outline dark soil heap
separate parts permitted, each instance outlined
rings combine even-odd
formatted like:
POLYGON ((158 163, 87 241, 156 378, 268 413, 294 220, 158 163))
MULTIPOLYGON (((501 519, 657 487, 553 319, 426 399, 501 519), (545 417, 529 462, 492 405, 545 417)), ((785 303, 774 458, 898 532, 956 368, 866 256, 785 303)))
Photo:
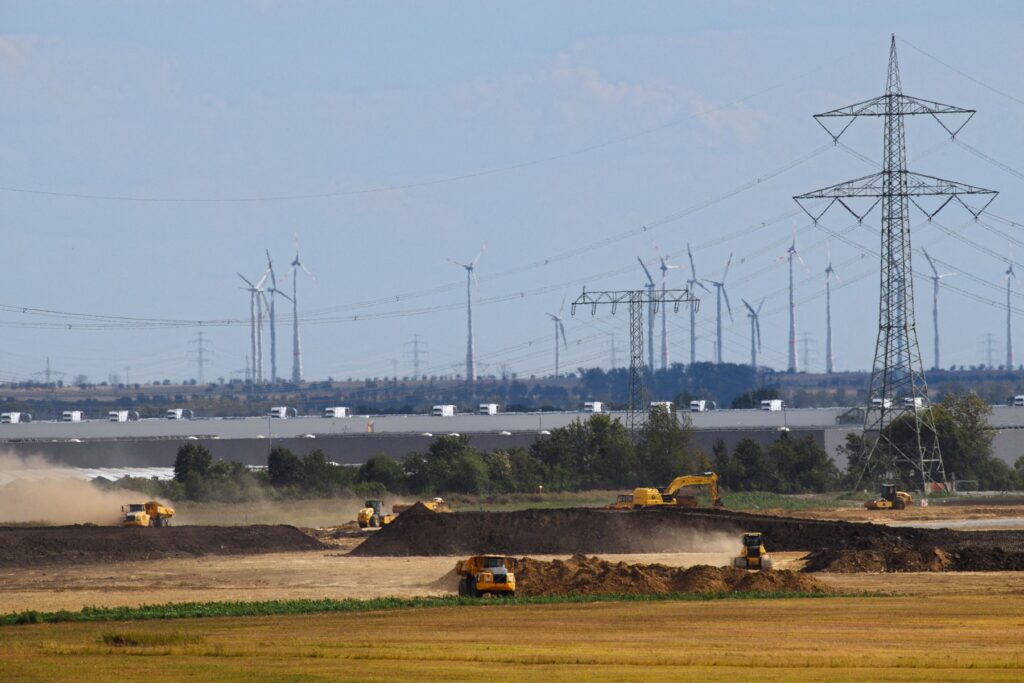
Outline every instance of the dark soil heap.
POLYGON ((89 564, 211 555, 235 555, 324 549, 328 547, 293 526, 256 525, 223 527, 203 526, 176 526, 159 528, 76 526, 52 527, 0 527, 0 567, 20 567, 89 564))
POLYGON ((867 572, 930 572, 953 571, 1024 571, 1024 551, 1008 552, 999 547, 984 547, 962 546, 956 549, 937 547, 924 549, 878 544, 873 547, 858 549, 821 549, 810 552, 803 572, 827 572, 844 573, 867 572))
POLYGON ((526 558, 518 560, 516 570, 517 594, 526 596, 578 594, 624 594, 637 595, 683 593, 766 592, 786 592, 825 593, 831 590, 812 577, 788 570, 764 572, 754 572, 728 567, 721 568, 704 565, 694 566, 686 569, 655 564, 637 564, 615 563, 583 555, 574 555, 568 560, 554 560, 549 562, 526 558))

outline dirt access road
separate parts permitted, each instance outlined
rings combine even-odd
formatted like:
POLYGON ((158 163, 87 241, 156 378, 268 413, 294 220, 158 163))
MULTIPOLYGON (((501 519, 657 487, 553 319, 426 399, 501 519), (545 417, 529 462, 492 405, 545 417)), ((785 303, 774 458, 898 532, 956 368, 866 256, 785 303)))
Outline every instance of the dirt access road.
MULTIPOLYGON (((452 571, 458 556, 416 557, 353 557, 329 551, 235 556, 213 556, 118 563, 111 565, 63 566, 0 571, 0 613, 28 610, 77 610, 87 606, 129 606, 173 602, 257 600, 443 595, 455 592, 456 586, 452 571)), ((1024 596, 1024 572, 973 572, 967 573, 849 574, 814 574, 816 578, 843 592, 854 593, 866 591, 926 596, 945 595, 999 594, 1024 596)), ((602 555, 604 559, 634 563, 657 563, 685 568, 696 564, 725 565, 729 560, 729 554, 676 553, 664 554, 602 555)), ((773 553, 779 569, 799 569, 803 552, 773 553)), ((552 559, 556 556, 537 556, 541 559, 552 559)))

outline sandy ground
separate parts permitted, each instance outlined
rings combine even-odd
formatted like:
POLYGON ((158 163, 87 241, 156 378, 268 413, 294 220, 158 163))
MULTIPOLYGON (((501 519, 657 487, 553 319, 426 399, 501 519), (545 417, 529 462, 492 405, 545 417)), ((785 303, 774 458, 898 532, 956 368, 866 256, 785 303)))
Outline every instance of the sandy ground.
MULTIPOLYGON (((292 599, 307 598, 357 598, 454 594, 457 586, 452 571, 456 561, 465 557, 350 557, 333 551, 282 553, 247 556, 216 556, 122 563, 112 566, 104 565, 8 570, 0 572, 0 613, 30 609, 50 611, 62 609, 77 610, 85 606, 127 606, 171 602, 292 599)), ((728 554, 663 554, 601 555, 604 559, 634 563, 655 563, 685 567, 697 564, 725 565, 730 561, 728 554)), ((801 553, 775 553, 778 568, 797 568, 800 564, 801 553)), ((535 556, 549 560, 555 556, 535 556)))
MULTIPOLYGON (((202 558, 131 562, 110 566, 56 567, 0 572, 0 613, 27 610, 77 610, 87 606, 128 606, 172 602, 294 599, 305 598, 363 598, 389 596, 447 595, 456 591, 452 570, 458 557, 350 557, 335 551, 283 553, 249 556, 210 556, 202 558)), ((1024 572, 995 572, 991 573, 814 574, 819 579, 843 592, 855 593, 867 591, 923 596, 934 595, 1002 594, 1024 596, 1024 572)), ((662 554, 602 555, 605 559, 630 563, 655 563, 684 567, 696 564, 725 565, 730 560, 727 554, 668 553, 662 554)), ((802 565, 802 553, 773 553, 779 569, 799 569, 802 565)), ((554 556, 537 556, 548 560, 554 556)))
POLYGON ((932 505, 923 508, 915 506, 901 511, 889 510, 868 510, 862 507, 814 510, 760 510, 759 513, 809 519, 833 520, 933 527, 947 526, 951 528, 1024 529, 1024 505, 979 505, 932 505))

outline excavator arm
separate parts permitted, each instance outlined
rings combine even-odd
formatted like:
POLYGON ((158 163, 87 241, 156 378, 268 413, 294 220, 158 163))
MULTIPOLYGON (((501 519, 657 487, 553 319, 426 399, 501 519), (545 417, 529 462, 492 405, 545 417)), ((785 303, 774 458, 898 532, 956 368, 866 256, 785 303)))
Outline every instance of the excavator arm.
POLYGON ((676 478, 665 488, 664 495, 674 497, 677 492, 682 488, 686 486, 707 486, 710 499, 714 507, 722 507, 723 503, 720 497, 717 483, 718 477, 717 473, 710 472, 699 475, 683 475, 676 478))

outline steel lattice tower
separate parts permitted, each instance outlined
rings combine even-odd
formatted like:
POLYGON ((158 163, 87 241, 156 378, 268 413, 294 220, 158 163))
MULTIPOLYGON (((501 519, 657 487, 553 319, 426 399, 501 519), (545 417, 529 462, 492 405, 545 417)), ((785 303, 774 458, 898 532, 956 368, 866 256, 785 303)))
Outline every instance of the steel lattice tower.
POLYGON ((860 220, 881 203, 881 247, 880 298, 878 332, 864 425, 864 448, 860 456, 858 484, 866 477, 891 476, 902 471, 919 478, 924 492, 932 482, 947 483, 933 416, 927 406, 928 393, 918 342, 914 314, 909 207, 912 202, 929 220, 954 200, 977 218, 994 198, 996 192, 907 171, 904 116, 929 114, 954 138, 976 111, 904 95, 902 91, 894 35, 891 42, 886 91, 882 96, 814 116, 836 143, 857 117, 876 116, 884 119, 884 155, 881 172, 794 197, 815 223, 837 202, 860 220), (987 198, 981 208, 971 208, 960 197, 975 194, 987 198), (937 207, 929 211, 919 198, 927 196, 946 197, 937 207), (822 121, 834 118, 846 121, 836 134, 822 121), (815 213, 807 210, 813 200, 828 200, 824 209, 815 213), (867 199, 870 206, 858 213, 853 198, 867 199), (961 117, 960 125, 951 127, 943 121, 952 115, 961 117))
POLYGON ((674 313, 678 312, 681 304, 688 303, 694 308, 699 307, 699 300, 691 295, 689 289, 675 290, 646 288, 641 290, 597 291, 588 292, 585 288, 581 295, 571 305, 570 312, 574 317, 577 305, 590 305, 592 315, 596 314, 598 305, 610 305, 614 315, 619 304, 628 304, 629 312, 630 346, 630 379, 627 410, 627 427, 634 435, 641 421, 640 416, 646 414, 645 404, 646 394, 644 379, 645 370, 644 353, 645 338, 644 321, 644 306, 650 307, 652 317, 657 314, 660 306, 672 304, 674 313))

